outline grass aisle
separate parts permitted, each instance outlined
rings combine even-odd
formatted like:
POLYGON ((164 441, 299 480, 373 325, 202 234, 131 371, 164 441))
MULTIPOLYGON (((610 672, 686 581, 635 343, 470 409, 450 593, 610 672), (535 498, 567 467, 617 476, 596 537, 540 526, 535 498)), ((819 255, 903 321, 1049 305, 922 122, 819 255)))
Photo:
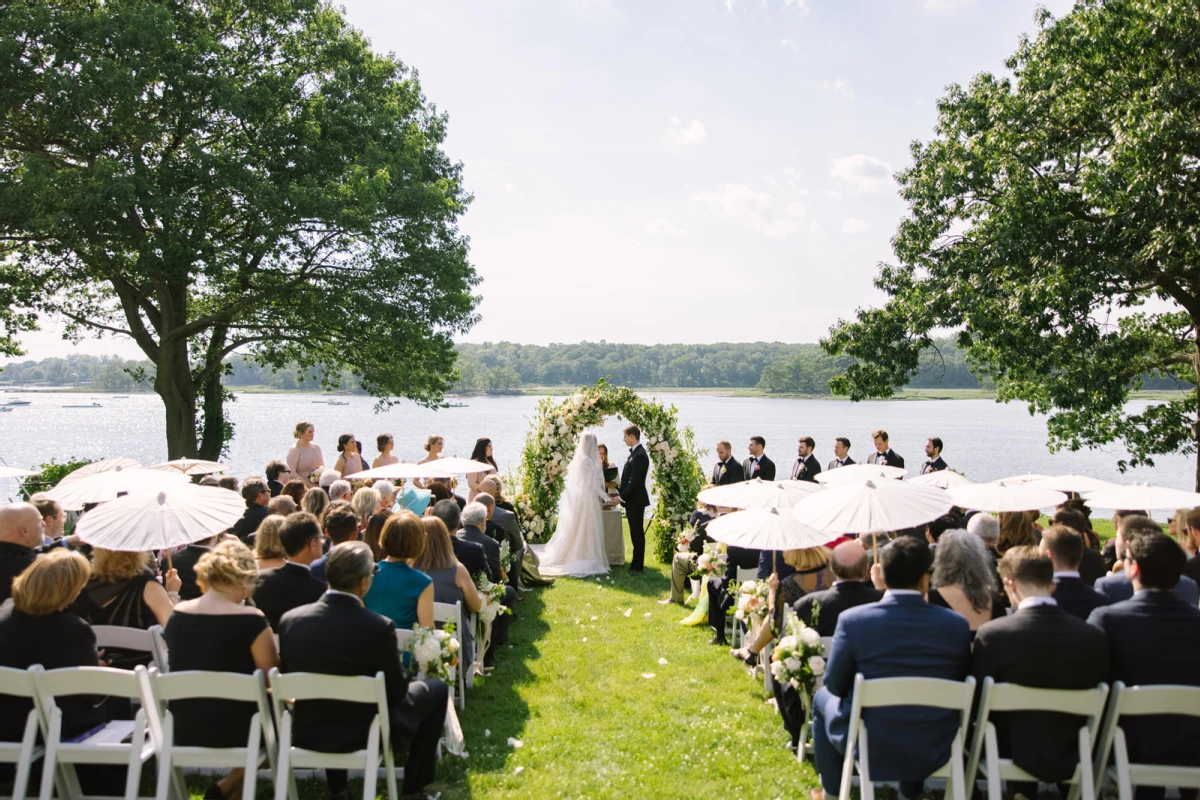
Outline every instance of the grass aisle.
POLYGON ((558 579, 553 587, 532 590, 519 602, 509 648, 498 654, 496 672, 469 691, 462 719, 469 759, 448 756, 439 764, 436 788, 448 800, 462 798, 596 797, 769 798, 805 796, 816 780, 811 765, 800 766, 783 746, 787 736, 759 681, 752 681, 726 649, 709 645, 710 629, 679 626, 686 613, 680 606, 656 604, 669 593, 669 567, 649 564, 644 575, 632 577, 623 566, 601 580, 558 579), (523 743, 520 748, 506 743, 510 737, 523 743))

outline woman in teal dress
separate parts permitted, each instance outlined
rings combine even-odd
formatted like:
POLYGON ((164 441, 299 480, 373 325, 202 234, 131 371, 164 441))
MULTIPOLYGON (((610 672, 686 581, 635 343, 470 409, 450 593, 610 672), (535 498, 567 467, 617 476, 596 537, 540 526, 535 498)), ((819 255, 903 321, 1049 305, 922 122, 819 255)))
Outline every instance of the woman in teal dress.
POLYGON ((402 511, 389 517, 383 528, 380 543, 386 558, 377 565, 377 572, 370 588, 363 600, 367 608, 393 620, 398 629, 411 630, 415 623, 426 628, 434 628, 433 612, 434 590, 432 578, 411 565, 424 552, 426 537, 424 526, 419 517, 409 511, 402 511))

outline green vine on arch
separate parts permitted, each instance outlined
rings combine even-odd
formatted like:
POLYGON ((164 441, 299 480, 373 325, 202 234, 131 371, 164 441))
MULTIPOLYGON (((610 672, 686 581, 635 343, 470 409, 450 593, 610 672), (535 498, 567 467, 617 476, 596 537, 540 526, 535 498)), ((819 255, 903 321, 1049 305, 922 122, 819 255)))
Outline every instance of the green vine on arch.
POLYGON ((523 449, 519 478, 521 491, 515 502, 521 520, 532 541, 544 541, 552 534, 567 467, 572 459, 579 436, 585 429, 601 425, 608 416, 616 415, 638 426, 651 460, 654 504, 647 531, 650 548, 662 563, 670 563, 678 534, 686 528, 704 480, 690 427, 678 425, 678 409, 655 400, 645 400, 630 388, 613 386, 602 380, 592 387, 585 387, 566 399, 547 398, 540 401, 523 449))

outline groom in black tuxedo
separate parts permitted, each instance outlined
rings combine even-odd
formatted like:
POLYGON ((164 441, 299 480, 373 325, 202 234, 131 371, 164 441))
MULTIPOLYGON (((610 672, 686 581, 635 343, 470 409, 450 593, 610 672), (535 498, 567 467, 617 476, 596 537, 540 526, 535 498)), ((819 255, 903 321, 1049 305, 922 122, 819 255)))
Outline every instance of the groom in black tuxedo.
POLYGON ((634 574, 642 574, 644 567, 645 534, 644 529, 644 513, 649 504, 649 497, 646 485, 650 462, 647 452, 640 442, 640 429, 635 425, 629 425, 624 432, 624 441, 630 448, 630 454, 623 468, 618 492, 621 502, 625 507, 633 550, 630 572, 634 574))

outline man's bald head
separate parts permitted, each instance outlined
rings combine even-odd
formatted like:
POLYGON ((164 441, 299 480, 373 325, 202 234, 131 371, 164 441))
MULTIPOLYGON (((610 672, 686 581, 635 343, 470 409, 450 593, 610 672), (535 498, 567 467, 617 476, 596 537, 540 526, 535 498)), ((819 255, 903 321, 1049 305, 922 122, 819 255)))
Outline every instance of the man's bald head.
POLYGON ((500 486, 500 481, 496 478, 490 476, 480 481, 480 491, 487 493, 495 497, 499 494, 500 486))
POLYGON ((844 542, 836 546, 832 552, 831 567, 836 579, 846 581, 865 581, 868 576, 868 555, 863 546, 857 540, 844 542))
POLYGON ((33 504, 26 502, 16 502, 0 508, 0 541, 20 545, 31 549, 39 547, 42 543, 44 526, 41 513, 33 504))

